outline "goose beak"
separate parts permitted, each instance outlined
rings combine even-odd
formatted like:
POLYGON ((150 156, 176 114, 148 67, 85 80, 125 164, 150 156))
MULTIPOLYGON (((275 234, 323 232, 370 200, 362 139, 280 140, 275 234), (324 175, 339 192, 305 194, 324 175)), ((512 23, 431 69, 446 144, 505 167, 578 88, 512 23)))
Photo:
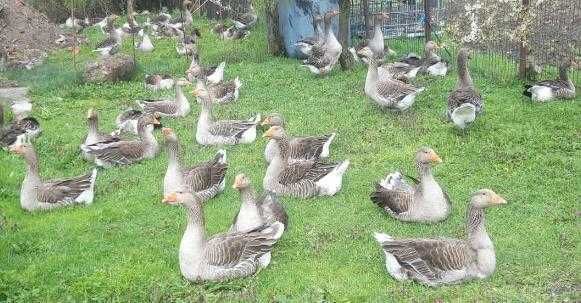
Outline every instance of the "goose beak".
POLYGON ((273 131, 271 127, 270 129, 265 132, 262 136, 264 138, 270 138, 268 139, 272 138, 273 134, 273 131))
POLYGON ((153 125, 161 125, 160 120, 159 122, 158 118, 154 118, 153 121, 153 125))
POLYGON ((19 155, 24 153, 24 151, 22 145, 18 144, 11 146, 9 149, 10 152, 15 154, 19 154, 19 155))
POLYGON ((432 163, 437 164, 439 164, 443 162, 441 158, 434 152, 432 152, 431 155, 430 159, 432 163))
POLYGON ((507 202, 504 198, 497 194, 494 194, 493 198, 492 199, 492 203, 496 205, 508 204, 507 203, 507 202))
POLYGON ((168 137, 172 135, 173 131, 171 128, 164 128, 166 127, 162 128, 162 132, 165 137, 168 137))
POLYGON ((271 118, 269 117, 267 117, 262 121, 261 126, 265 126, 270 124, 271 122, 271 118))
POLYGON ((233 189, 239 189, 242 182, 242 175, 237 175, 235 178, 234 182, 232 186, 233 189))
POLYGON ((87 113, 87 119, 89 119, 95 116, 95 113, 94 108, 93 110, 92 108, 88 110, 87 113))
POLYGON ((169 204, 177 202, 177 195, 176 193, 172 193, 167 195, 163 198, 162 203, 164 203, 169 204))
POLYGON ((192 93, 194 97, 195 96, 196 97, 200 95, 200 93, 199 89, 194 89, 192 93))

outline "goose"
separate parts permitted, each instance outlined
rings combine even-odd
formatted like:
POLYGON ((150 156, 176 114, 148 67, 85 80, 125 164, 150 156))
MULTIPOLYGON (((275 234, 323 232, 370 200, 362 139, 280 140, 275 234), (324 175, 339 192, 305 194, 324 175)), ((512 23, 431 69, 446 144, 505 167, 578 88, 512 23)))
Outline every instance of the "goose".
POLYGON ((305 60, 303 65, 309 69, 313 73, 317 75, 324 75, 330 72, 338 60, 342 50, 342 47, 333 33, 331 24, 333 17, 337 16, 340 13, 337 11, 332 11, 325 14, 324 19, 325 38, 319 43, 312 46, 310 56, 305 60))
POLYGON ((148 89, 155 91, 166 89, 170 89, 174 87, 175 83, 175 80, 170 75, 166 74, 154 74, 152 75, 146 75, 145 78, 145 87, 148 89))
POLYGON ((185 56, 192 56, 198 52, 197 49, 195 36, 186 35, 182 32, 179 33, 179 38, 177 42, 176 50, 178 54, 178 55, 185 56))
POLYGON ((196 193, 201 200, 206 201, 212 198, 225 189, 225 175, 228 167, 225 150, 219 150, 211 160, 186 168, 182 168, 180 157, 180 145, 177 137, 171 128, 163 128, 162 130, 168 155, 168 165, 163 183, 163 194, 167 195, 173 192, 186 191, 196 193))
POLYGON ((160 123, 153 115, 144 115, 138 119, 137 129, 139 138, 134 140, 119 140, 100 142, 90 145, 82 145, 81 149, 91 157, 98 166, 107 168, 116 165, 127 165, 139 162, 143 160, 155 157, 159 150, 157 141, 153 135, 153 125, 160 123))
MULTIPOLYGON (((128 109, 120 113, 116 118, 116 123, 117 130, 111 133, 111 135, 116 136, 120 135, 122 133, 129 133, 137 135, 138 133, 138 120, 142 117, 149 115, 149 114, 144 112, 140 110, 132 109, 128 109)), ((161 128, 163 124, 154 124, 154 128, 161 128)), ((157 115, 158 123, 161 118, 157 115)))
POLYGON ((481 95, 476 89, 470 74, 468 64, 470 57, 470 50, 463 48, 459 51, 457 60, 458 68, 458 81, 455 89, 448 97, 448 106, 447 113, 448 119, 452 121, 454 125, 461 129, 464 129, 476 119, 476 117, 482 113, 484 109, 484 101, 481 95))
POLYGON ((196 141, 202 145, 224 145, 247 144, 254 142, 256 138, 257 126, 261 119, 259 114, 245 121, 241 120, 231 120, 215 121, 212 112, 212 97, 207 89, 196 89, 193 94, 200 99, 202 107, 197 124, 196 135, 196 141))
MULTIPOLYGON (((319 136, 299 137, 289 138, 289 163, 300 161, 322 159, 328 158, 330 153, 330 146, 336 136, 336 132, 319 136)), ((285 122, 283 118, 280 114, 274 113, 266 117, 260 125, 269 127, 278 126, 285 127, 285 122)), ((270 163, 278 151, 275 140, 271 139, 267 143, 264 154, 266 162, 270 163)))
POLYGON ((122 42, 122 38, 120 33, 114 28, 112 24, 108 24, 105 29, 108 35, 106 39, 97 44, 96 49, 92 52, 99 52, 102 57, 110 56, 118 52, 122 42))
MULTIPOLYGON (((98 125, 98 115, 97 111, 91 108, 87 113, 88 131, 83 144, 80 146, 84 145, 86 146, 98 143, 99 142, 109 142, 118 141, 119 137, 112 135, 99 132, 98 125)), ((81 149, 84 158, 90 161, 94 161, 94 157, 81 149)))
POLYGON ((349 160, 345 160, 339 163, 324 163, 317 160, 312 160, 297 162, 289 165, 289 152, 290 144, 287 136, 284 130, 281 126, 273 126, 262 136, 269 139, 274 139, 279 150, 268 166, 266 173, 263 180, 263 187, 267 190, 280 195, 286 195, 301 198, 308 198, 316 196, 332 196, 341 190, 343 176, 349 165, 349 160))
POLYGON ((265 225, 270 225, 276 222, 280 222, 286 228, 288 221, 288 216, 282 205, 275 194, 268 192, 257 198, 256 193, 249 178, 245 174, 241 173, 236 176, 232 188, 240 192, 241 206, 239 211, 235 218, 229 232, 247 232, 265 225))
POLYGON ((235 232, 219 234, 207 239, 204 224, 204 217, 202 205, 203 201, 195 194, 184 192, 167 194, 161 202, 171 205, 181 205, 186 209, 187 221, 187 226, 181 241, 179 251, 179 263, 182 276, 189 281, 195 282, 204 281, 222 281, 250 276, 259 270, 268 266, 270 262, 270 251, 283 234, 284 228, 282 223, 278 222, 246 232, 235 232))
POLYGON ((122 26, 119 30, 121 34, 122 37, 126 37, 131 36, 135 34, 141 33, 143 29, 137 22, 134 17, 139 14, 135 12, 131 13, 131 14, 127 15, 127 22, 122 25, 122 26))
MULTIPOLYGON (((208 90, 208 91, 212 97, 213 103, 218 104, 222 104, 231 103, 237 101, 239 97, 240 92, 239 91, 242 84, 237 76, 234 80, 232 80, 215 84, 206 85, 203 80, 198 80, 196 85, 197 89, 202 90, 208 90)), ((198 103, 201 103, 200 98, 198 98, 198 103)))
POLYGON ((143 52, 151 52, 154 50, 154 46, 147 32, 142 31, 142 39, 138 46, 135 48, 143 52))
POLYGON ((404 63, 411 66, 420 67, 420 71, 425 72, 432 76, 445 76, 447 72, 448 68, 448 63, 441 58, 437 53, 437 50, 443 48, 433 41, 428 41, 425 46, 424 53, 424 57, 422 58, 413 53, 408 54, 406 57, 400 60, 400 63, 404 63))
POLYGON ((27 211, 46 210, 50 210, 76 204, 83 204, 88 205, 92 203, 94 198, 94 187, 98 170, 94 169, 88 174, 72 178, 47 181, 42 181, 39 171, 39 165, 37 155, 33 146, 28 143, 19 143, 11 147, 10 151, 15 154, 22 156, 27 164, 27 169, 25 177, 22 183, 20 195, 20 203, 22 208, 27 211))
MULTIPOLYGON (((357 54, 357 51, 364 47, 369 47, 373 55, 376 60, 382 60, 385 56, 385 42, 381 25, 382 23, 390 18, 388 14, 382 12, 373 14, 374 28, 374 33, 371 39, 366 43, 361 44, 356 48, 350 48, 349 51, 354 55, 354 59, 359 62, 360 58, 357 54)), ((366 62, 366 57, 363 58, 366 62)))
POLYGON ((175 99, 171 100, 137 100, 136 103, 140 109, 147 113, 156 113, 163 117, 183 117, 187 116, 190 112, 191 108, 188 100, 184 94, 182 90, 182 85, 184 85, 185 81, 177 81, 175 88, 176 92, 175 99))
POLYGON ((246 12, 241 14, 235 17, 233 21, 234 25, 237 29, 243 30, 247 30, 253 27, 256 23, 258 18, 254 8, 251 3, 250 3, 248 8, 246 12))
POLYGON ((381 247, 385 255, 385 263, 388 273, 397 281, 412 280, 428 286, 435 287, 447 284, 455 284, 474 279, 484 279, 489 277, 494 273, 496 265, 496 259, 494 246, 486 230, 485 221, 485 208, 506 204, 506 200, 490 189, 482 189, 472 194, 467 212, 466 227, 466 239, 443 238, 431 239, 395 239, 389 235, 382 233, 375 233, 374 237, 381 247))
POLYGON ((377 184, 375 190, 371 195, 371 201, 381 208, 387 213, 394 218, 402 221, 431 223, 441 221, 447 218, 451 209, 451 204, 448 195, 440 186, 433 176, 431 171, 431 167, 442 162, 441 158, 431 149, 425 147, 418 150, 415 157, 415 162, 420 176, 420 180, 412 179, 415 184, 411 185, 407 183, 400 172, 394 172, 389 174, 377 184))
POLYGON ((300 53, 306 57, 309 57, 311 54, 312 47, 317 44, 322 42, 324 35, 321 25, 323 19, 321 16, 317 16, 313 15, 313 25, 315 33, 314 36, 304 38, 295 43, 294 46, 298 49, 300 53))
POLYGON ((219 65, 215 66, 206 67, 202 66, 199 62, 199 56, 196 54, 194 54, 191 62, 186 74, 188 81, 192 82, 195 80, 206 80, 210 84, 217 84, 223 81, 224 72, 225 66, 225 62, 221 62, 219 65))
POLYGON ((162 7, 161 11, 158 15, 153 21, 155 23, 159 25, 161 25, 168 24, 171 19, 171 15, 168 12, 168 11, 167 7, 162 7))
POLYGON ((4 125, 4 107, 2 102, 0 102, 0 146, 3 148, 9 148, 18 143, 25 142, 31 139, 37 137, 42 131, 39 121, 33 117, 17 118, 11 123, 7 125, 4 125))
POLYGON ((562 64, 559 68, 559 78, 555 80, 545 80, 537 82, 531 85, 526 85, 523 94, 528 97, 537 102, 546 102, 558 99, 574 99, 576 96, 576 91, 573 82, 568 75, 568 69, 571 65, 571 62, 566 64, 562 64))
POLYGON ((368 55, 369 65, 364 88, 365 94, 376 103, 382 107, 397 111, 404 111, 410 108, 415 101, 416 95, 424 90, 424 88, 417 88, 404 82, 388 77, 386 77, 379 79, 377 60, 368 55))
MULTIPOLYGON (((408 83, 416 77, 422 66, 416 66, 405 63, 399 62, 393 62, 379 65, 379 60, 378 63, 378 80, 389 79, 393 79, 408 83)), ((356 54, 365 64, 369 64, 368 58, 373 57, 373 52, 369 46, 365 46, 357 50, 356 54)))

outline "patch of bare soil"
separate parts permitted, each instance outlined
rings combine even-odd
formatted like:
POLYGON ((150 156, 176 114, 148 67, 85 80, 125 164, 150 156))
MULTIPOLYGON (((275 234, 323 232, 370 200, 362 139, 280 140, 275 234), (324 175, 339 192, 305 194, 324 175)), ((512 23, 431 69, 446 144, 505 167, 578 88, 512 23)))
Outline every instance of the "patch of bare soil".
POLYGON ((47 52, 57 47, 56 40, 61 32, 59 28, 48 20, 46 16, 29 6, 22 0, 0 0, 0 66, 3 62, 6 67, 24 67, 31 68, 34 64, 41 63, 47 52))

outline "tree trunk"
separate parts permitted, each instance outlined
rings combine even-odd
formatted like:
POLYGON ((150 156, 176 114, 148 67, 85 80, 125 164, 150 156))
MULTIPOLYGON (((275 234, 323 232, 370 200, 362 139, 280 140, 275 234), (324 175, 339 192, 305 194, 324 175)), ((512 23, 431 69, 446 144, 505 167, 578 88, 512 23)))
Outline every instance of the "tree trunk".
POLYGON ((339 41, 342 46, 342 52, 340 56, 339 61, 343 70, 348 70, 352 69, 354 63, 354 59, 352 55, 349 51, 349 39, 350 41, 349 32, 349 21, 351 6, 351 0, 342 0, 340 3, 339 29, 339 41))
POLYGON ((267 29, 268 49, 270 54, 275 55, 284 55, 284 49, 279 29, 278 18, 278 0, 266 0, 266 9, 267 29))

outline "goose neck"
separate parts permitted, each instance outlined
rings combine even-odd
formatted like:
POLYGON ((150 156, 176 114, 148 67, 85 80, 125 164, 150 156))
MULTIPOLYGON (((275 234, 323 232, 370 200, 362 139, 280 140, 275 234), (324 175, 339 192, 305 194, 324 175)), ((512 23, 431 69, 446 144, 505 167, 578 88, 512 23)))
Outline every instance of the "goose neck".
POLYGON ((197 202, 193 202, 193 204, 186 207, 186 211, 187 225, 182 240, 182 245, 187 245, 193 247, 200 247, 205 241, 204 218, 203 211, 200 204, 197 202))
POLYGON ((565 66, 561 66, 559 69, 559 79, 567 82, 568 80, 569 82, 568 70, 569 69, 565 66))
POLYGON ((177 166, 179 167, 180 160, 179 149, 179 145, 177 141, 167 141, 167 150, 168 156, 169 166, 177 166))
POLYGON ((468 241, 474 249, 488 248, 492 247, 492 243, 487 233, 485 225, 485 217, 484 210, 471 204, 467 211, 467 218, 466 229, 468 241))
POLYGON ((256 201, 256 193, 252 186, 247 186, 249 187, 241 188, 240 190, 241 200, 243 205, 254 205, 256 201))
POLYGON ((458 87, 460 88, 464 88, 473 87, 473 81, 469 72, 467 60, 463 58, 459 58, 458 61, 458 78, 459 76, 458 83, 458 87))

